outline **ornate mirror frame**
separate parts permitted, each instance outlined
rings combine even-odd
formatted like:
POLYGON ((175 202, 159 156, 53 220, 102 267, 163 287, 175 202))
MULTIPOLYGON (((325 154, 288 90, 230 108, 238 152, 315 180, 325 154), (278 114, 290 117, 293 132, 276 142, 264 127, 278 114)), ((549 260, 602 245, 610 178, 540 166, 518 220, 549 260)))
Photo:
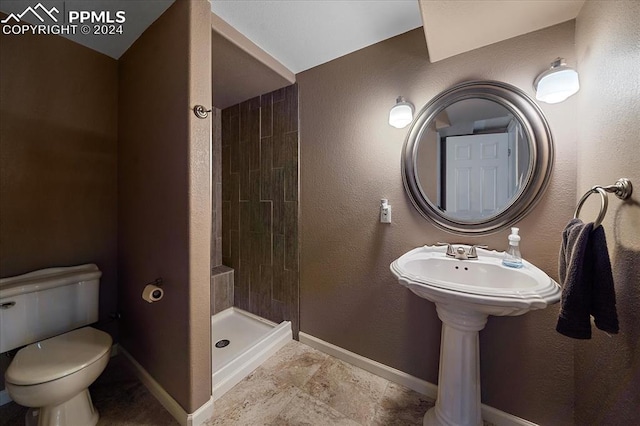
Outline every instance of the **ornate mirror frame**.
POLYGON ((518 88, 503 82, 493 81, 468 81, 456 85, 440 93, 423 107, 410 127, 403 149, 402 164, 402 173, 405 189, 411 201, 420 214, 440 228, 451 233, 465 235, 484 235, 494 233, 513 225, 527 215, 540 200, 549 182, 554 162, 554 148, 550 128, 540 108, 527 94, 518 88), (508 110, 518 121, 528 141, 530 154, 528 172, 518 191, 506 206, 496 214, 477 221, 468 221, 458 220, 446 214, 424 194, 418 180, 417 155, 423 130, 446 108, 456 102, 473 98, 478 98, 496 102, 508 110))

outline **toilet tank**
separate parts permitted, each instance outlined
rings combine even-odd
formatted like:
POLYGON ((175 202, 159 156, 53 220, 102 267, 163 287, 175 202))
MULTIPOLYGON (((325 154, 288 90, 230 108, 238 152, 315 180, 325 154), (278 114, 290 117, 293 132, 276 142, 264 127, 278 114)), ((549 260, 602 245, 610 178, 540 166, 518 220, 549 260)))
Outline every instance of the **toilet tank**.
POLYGON ((35 342, 96 322, 98 318, 99 284, 101 272, 95 264, 87 264, 78 266, 51 268, 40 270, 17 276, 0 279, 0 353, 5 352, 35 342))

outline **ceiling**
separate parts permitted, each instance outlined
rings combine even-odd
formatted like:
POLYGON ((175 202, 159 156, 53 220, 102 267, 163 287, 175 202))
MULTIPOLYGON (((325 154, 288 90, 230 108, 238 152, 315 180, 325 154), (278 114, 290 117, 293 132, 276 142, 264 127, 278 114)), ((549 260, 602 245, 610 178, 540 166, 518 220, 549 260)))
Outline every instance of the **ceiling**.
POLYGON ((421 26, 422 24, 417 0, 272 0, 245 1, 229 0, 212 0, 212 11, 280 62, 295 74, 378 42, 421 26))
POLYGON ((211 0, 212 11, 223 19, 294 73, 303 71, 378 42, 424 25, 430 60, 433 62, 487 45, 570 20, 576 17, 585 0, 348 0, 211 0))
POLYGON ((578 14, 585 0, 564 0, 560 1, 538 0, 518 0, 514 1, 494 0, 467 0, 445 1, 419 0, 430 61, 435 62, 462 53, 557 24, 574 19, 578 14))
MULTIPOLYGON (((210 0, 212 11, 293 73, 303 71, 378 42, 424 25, 429 57, 432 62, 572 19, 576 17, 585 0, 299 0, 210 0)), ((126 12, 126 20, 123 24, 123 34, 108 35, 65 35, 65 37, 112 57, 118 59, 136 40, 175 0, 0 0, 0 12, 20 14, 28 7, 41 3, 50 10, 54 7, 61 11, 79 10, 110 11, 112 15, 121 10, 126 12)), ((19 19, 35 24, 41 24, 30 11, 19 19)))

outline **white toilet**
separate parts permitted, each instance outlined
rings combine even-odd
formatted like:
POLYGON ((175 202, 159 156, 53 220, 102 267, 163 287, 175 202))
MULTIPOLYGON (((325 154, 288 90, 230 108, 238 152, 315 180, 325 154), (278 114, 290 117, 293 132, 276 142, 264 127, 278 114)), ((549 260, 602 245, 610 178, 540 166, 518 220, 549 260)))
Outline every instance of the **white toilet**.
POLYGON ((104 370, 109 360, 112 340, 109 334, 86 326, 98 320, 99 281, 101 273, 95 264, 45 269, 14 277, 0 279, 0 352, 5 352, 25 345, 15 356, 5 374, 5 386, 10 396, 16 403, 31 408, 26 415, 26 426, 92 426, 97 423, 99 416, 92 403, 88 388, 104 370))

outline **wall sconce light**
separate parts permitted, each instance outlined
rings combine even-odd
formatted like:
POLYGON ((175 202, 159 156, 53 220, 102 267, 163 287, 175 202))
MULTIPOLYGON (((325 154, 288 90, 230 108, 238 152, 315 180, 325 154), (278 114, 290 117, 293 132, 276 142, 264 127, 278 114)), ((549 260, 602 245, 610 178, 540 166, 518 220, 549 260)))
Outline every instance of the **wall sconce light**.
POLYGON ((401 96, 397 98, 396 103, 391 109, 389 113, 389 124, 396 128, 404 128, 413 121, 413 115, 414 109, 413 105, 409 102, 405 101, 404 97, 401 96))
POLYGON ((578 92, 580 87, 579 82, 578 72, 572 68, 567 66, 563 58, 556 58, 551 64, 551 68, 538 75, 534 81, 534 87, 536 91, 536 99, 543 102, 551 104, 562 102, 572 95, 578 92))

